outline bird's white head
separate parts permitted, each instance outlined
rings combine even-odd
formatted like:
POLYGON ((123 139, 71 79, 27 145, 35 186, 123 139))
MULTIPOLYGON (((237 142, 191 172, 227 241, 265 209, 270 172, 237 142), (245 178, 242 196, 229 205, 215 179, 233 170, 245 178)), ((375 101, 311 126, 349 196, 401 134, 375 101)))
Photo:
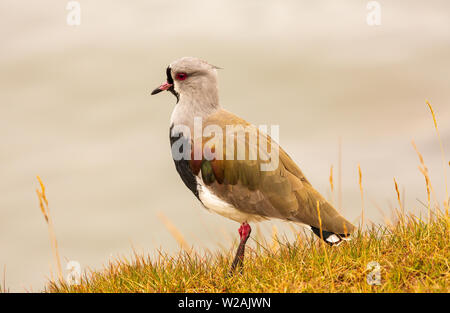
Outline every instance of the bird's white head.
POLYGON ((153 90, 152 95, 156 94, 164 90, 169 91, 177 97, 177 101, 185 101, 212 106, 218 106, 217 67, 197 58, 191 57, 183 57, 171 63, 166 70, 167 80, 165 83, 153 90))

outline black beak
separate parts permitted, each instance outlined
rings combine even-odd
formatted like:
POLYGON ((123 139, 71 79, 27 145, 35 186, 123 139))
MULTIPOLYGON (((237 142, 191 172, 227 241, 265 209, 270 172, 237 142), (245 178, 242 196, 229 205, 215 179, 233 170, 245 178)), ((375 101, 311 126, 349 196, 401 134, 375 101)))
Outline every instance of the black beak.
POLYGON ((165 89, 161 89, 161 87, 159 87, 155 89, 151 92, 151 95, 154 95, 159 93, 165 89))

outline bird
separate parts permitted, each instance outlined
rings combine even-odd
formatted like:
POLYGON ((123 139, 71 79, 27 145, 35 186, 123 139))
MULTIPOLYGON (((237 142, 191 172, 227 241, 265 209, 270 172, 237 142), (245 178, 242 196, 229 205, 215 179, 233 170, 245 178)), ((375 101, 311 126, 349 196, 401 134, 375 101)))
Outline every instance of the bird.
POLYGON ((239 231, 240 241, 230 271, 243 266, 246 243, 251 233, 250 223, 271 219, 278 219, 304 225, 330 246, 338 245, 344 240, 349 240, 355 227, 340 214, 308 181, 299 167, 281 147, 272 138, 257 127, 223 108, 219 102, 218 83, 218 67, 196 57, 183 57, 170 63, 166 70, 166 82, 153 90, 152 96, 166 90, 176 97, 176 104, 171 115, 169 136, 175 168, 184 183, 207 210, 211 211, 240 223, 239 231), (237 134, 235 129, 245 130, 243 137, 237 134), (239 156, 239 145, 244 147, 239 156))

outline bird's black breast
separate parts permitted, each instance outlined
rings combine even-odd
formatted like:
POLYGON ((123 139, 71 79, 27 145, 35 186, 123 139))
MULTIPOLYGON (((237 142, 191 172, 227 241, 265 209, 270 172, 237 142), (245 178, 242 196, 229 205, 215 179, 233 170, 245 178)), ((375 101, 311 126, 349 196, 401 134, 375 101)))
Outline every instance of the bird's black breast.
MULTIPOLYGON (((176 147, 177 151, 177 155, 184 155, 183 150, 189 148, 190 151, 190 139, 184 137, 182 133, 176 134, 172 134, 173 125, 172 125, 169 132, 172 155, 174 161, 175 167, 178 173, 186 186, 193 192, 195 196, 199 199, 199 194, 197 185, 197 181, 191 169, 189 159, 184 157, 180 158, 174 156, 174 143, 177 142, 176 147)), ((191 156, 190 152, 185 154, 191 156)))

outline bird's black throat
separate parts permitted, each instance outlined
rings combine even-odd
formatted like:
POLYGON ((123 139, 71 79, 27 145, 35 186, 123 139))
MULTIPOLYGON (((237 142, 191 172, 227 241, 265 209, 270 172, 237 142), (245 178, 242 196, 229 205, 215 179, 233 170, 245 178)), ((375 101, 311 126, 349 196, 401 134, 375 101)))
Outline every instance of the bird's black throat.
POLYGON ((179 100, 179 94, 174 88, 174 82, 173 78, 171 74, 171 68, 169 67, 167 67, 166 72, 167 78, 167 82, 172 85, 169 89, 166 90, 170 91, 177 99, 177 104, 179 100))

